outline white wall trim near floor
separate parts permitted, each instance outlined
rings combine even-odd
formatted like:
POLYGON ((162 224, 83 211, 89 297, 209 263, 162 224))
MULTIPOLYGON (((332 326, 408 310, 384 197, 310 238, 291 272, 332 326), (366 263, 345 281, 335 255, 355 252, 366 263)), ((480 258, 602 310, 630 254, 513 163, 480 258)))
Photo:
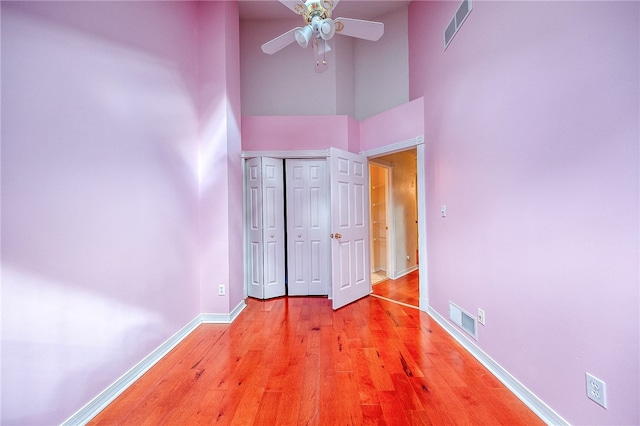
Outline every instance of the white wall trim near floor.
POLYGON ((62 423, 63 426, 80 425, 85 425, 98 414, 138 379, 166 355, 200 325, 206 323, 217 323, 228 324, 234 321, 240 313, 247 306, 243 299, 229 314, 218 314, 206 313, 200 314, 152 352, 82 408, 62 423))
POLYGON ((198 318, 202 321, 199 323, 216 323, 227 324, 232 323, 243 310, 247 306, 243 299, 229 314, 200 314, 198 318))
POLYGON ((437 312, 430 305, 427 309, 427 313, 473 356, 483 365, 527 406, 547 424, 552 425, 569 425, 569 423, 541 400, 487 354, 483 351, 460 331, 437 312))

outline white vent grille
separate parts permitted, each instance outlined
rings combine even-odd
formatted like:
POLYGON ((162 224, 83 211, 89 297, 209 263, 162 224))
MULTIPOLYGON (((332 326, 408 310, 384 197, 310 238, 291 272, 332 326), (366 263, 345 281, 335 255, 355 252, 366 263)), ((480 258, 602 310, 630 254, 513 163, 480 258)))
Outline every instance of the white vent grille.
POLYGON ((444 32, 444 49, 446 49, 453 38, 471 11, 472 9, 472 5, 471 0, 463 0, 444 32))
POLYGON ((477 327, 476 318, 472 316, 460 308, 456 305, 450 301, 449 306, 449 317, 452 322, 457 325, 470 335, 477 340, 477 327))

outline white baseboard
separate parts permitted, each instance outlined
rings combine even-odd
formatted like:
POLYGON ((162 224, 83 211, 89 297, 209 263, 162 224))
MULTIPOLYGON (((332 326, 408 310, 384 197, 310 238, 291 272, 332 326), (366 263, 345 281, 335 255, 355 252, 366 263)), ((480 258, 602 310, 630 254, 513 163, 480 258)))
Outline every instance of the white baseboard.
POLYGON ((463 332, 456 328, 430 306, 427 309, 427 313, 483 365, 527 406, 547 424, 552 425, 569 425, 569 423, 541 400, 501 366, 467 337, 463 332))
POLYGON ((61 424, 65 426, 85 425, 105 408, 145 373, 166 355, 200 325, 206 323, 219 323, 228 324, 234 321, 240 313, 247 306, 243 299, 229 314, 200 314, 181 329, 156 349, 78 411, 61 424))
POLYGON ((398 279, 406 275, 419 269, 419 265, 415 265, 408 268, 398 271, 396 271, 396 276, 393 278, 391 279, 398 279))
POLYGON ((228 324, 233 322, 246 306, 244 299, 228 314, 200 314, 199 319, 200 317, 201 323, 213 323, 228 324))

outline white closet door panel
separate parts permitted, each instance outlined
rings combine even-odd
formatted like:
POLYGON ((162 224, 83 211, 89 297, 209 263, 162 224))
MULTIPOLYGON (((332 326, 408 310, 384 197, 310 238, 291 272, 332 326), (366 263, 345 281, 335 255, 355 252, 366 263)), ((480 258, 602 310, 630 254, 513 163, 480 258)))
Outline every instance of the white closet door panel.
POLYGON ((284 172, 282 160, 262 157, 263 176, 262 180, 263 196, 263 228, 264 248, 263 253, 264 257, 263 262, 265 266, 264 298, 271 298, 285 295, 285 245, 284 210, 284 172))
POLYGON ((322 215, 321 208, 326 208, 326 206, 321 207, 322 195, 320 188, 315 187, 311 187, 309 190, 309 221, 308 226, 309 230, 319 230, 322 226, 321 219, 322 215))
POLYGON ((308 295, 308 285, 305 272, 306 246, 304 241, 294 241, 293 244, 289 243, 289 247, 293 246, 293 251, 288 253, 288 294, 293 296, 308 295))
POLYGON ((305 188, 301 186, 297 186, 292 189, 293 191, 293 198, 290 202, 292 203, 293 214, 290 216, 288 216, 288 220, 292 221, 291 226, 292 224, 294 230, 298 233, 296 236, 302 232, 306 230, 307 224, 306 225, 305 206, 306 201, 305 196, 305 188))
POLYGON ((247 294, 252 297, 259 298, 264 298, 263 260, 262 203, 261 160, 258 158, 247 160, 245 164, 246 170, 247 198, 246 206, 247 212, 248 236, 247 234, 248 242, 247 279, 247 294))
POLYGON ((326 160, 287 160, 286 164, 287 188, 287 220, 289 279, 289 295, 327 295, 330 281, 330 241, 327 166, 326 160))

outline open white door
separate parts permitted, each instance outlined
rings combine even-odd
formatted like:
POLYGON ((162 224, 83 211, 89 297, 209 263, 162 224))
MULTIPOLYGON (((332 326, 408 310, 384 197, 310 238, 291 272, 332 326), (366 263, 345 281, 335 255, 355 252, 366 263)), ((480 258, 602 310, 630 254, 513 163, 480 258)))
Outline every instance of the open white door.
POLYGON ((335 148, 330 148, 331 223, 332 241, 331 247, 332 265, 332 293, 334 310, 370 294, 371 288, 369 258, 369 206, 368 167, 367 158, 335 148))

